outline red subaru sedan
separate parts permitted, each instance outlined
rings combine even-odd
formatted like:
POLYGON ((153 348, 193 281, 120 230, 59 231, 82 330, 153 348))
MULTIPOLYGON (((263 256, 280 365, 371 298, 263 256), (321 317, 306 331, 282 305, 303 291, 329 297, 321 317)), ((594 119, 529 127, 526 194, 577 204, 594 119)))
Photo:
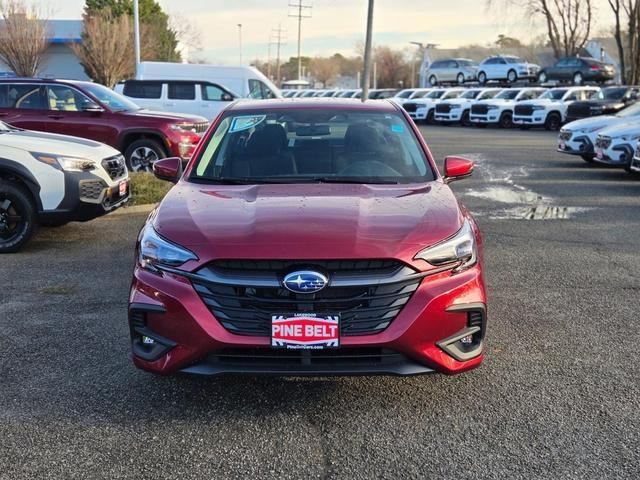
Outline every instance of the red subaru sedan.
POLYGON ((454 196, 447 183, 472 174, 473 162, 457 157, 446 158, 442 176, 418 129, 402 109, 390 102, 330 99, 273 100, 232 103, 213 124, 184 171, 180 159, 163 159, 153 165, 156 176, 177 183, 147 221, 139 236, 136 265, 130 293, 129 319, 134 365, 155 373, 318 375, 459 373, 481 365, 487 317, 480 232, 473 218, 454 196))

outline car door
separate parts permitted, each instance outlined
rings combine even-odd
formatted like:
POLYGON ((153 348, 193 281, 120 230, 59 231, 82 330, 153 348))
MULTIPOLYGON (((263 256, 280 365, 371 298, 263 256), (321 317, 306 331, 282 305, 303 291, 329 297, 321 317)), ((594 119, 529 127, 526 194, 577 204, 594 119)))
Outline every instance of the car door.
POLYGON ((192 81, 169 81, 167 84, 167 94, 166 99, 163 103, 163 110, 176 113, 180 113, 198 115, 201 109, 196 98, 196 87, 197 83, 192 81))
POLYGON ((456 78, 456 74, 458 65, 457 61, 453 60, 450 60, 446 62, 446 67, 444 70, 444 74, 445 76, 444 81, 449 82, 453 82, 456 78))
POLYGON ((46 104, 46 89, 42 84, 32 83, 19 83, 4 83, 0 84, 0 120, 19 128, 23 128, 29 130, 42 131, 46 131, 46 120, 48 112, 46 104))
POLYGON ((96 102, 74 87, 60 84, 47 84, 46 88, 49 109, 46 118, 46 132, 61 134, 85 138, 109 144, 113 146, 114 140, 117 136, 117 130, 113 125, 112 114, 108 110, 100 111, 85 111, 86 106, 95 106, 96 102))
POLYGON ((233 95, 228 92, 218 85, 210 83, 203 83, 199 85, 200 105, 200 115, 212 121, 233 99, 233 95))

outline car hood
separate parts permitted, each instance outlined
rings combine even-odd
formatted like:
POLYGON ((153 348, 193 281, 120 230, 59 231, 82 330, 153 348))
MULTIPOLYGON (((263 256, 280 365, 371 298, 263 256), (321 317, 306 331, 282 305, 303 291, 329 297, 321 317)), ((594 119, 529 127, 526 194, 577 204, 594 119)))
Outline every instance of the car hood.
POLYGON ((627 123, 631 120, 609 115, 607 116, 602 116, 590 117, 574 121, 566 124, 563 128, 564 130, 574 131, 597 128, 603 128, 609 125, 618 125, 623 123, 627 123))
POLYGON ((636 135, 640 134, 640 122, 639 118, 634 120, 608 127, 600 131, 599 134, 603 136, 608 136, 613 138, 618 137, 625 135, 636 135))
MULTIPOLYGON (((501 106, 510 105, 514 105, 518 103, 513 100, 501 99, 489 99, 485 100, 482 100, 478 102, 478 104, 487 105, 497 105, 501 106)), ((525 102, 521 102, 519 103, 523 103, 525 102)))
POLYGON ((130 116, 165 120, 175 122, 183 122, 204 123, 209 121, 204 117, 188 114, 175 113, 171 112, 171 113, 160 111, 156 111, 144 109, 133 111, 121 112, 122 114, 130 116))
POLYGON ((213 186, 180 181, 169 193, 161 203, 153 220, 155 228, 162 236, 193 251, 204 262, 219 258, 285 259, 332 258, 403 258, 410 261, 419 250, 451 236, 461 227, 463 218, 456 199, 448 186, 439 181, 418 185, 370 185, 324 184, 213 186))
POLYGON ((593 100, 589 101, 577 101, 572 103, 572 106, 577 107, 583 107, 598 108, 612 110, 621 110, 626 106, 625 103, 618 100, 593 100))
POLYGON ((18 149, 30 152, 45 153, 55 155, 74 157, 97 161, 111 156, 120 155, 119 151, 107 145, 87 139, 63 135, 25 130, 16 130, 0 133, 0 147, 18 149))

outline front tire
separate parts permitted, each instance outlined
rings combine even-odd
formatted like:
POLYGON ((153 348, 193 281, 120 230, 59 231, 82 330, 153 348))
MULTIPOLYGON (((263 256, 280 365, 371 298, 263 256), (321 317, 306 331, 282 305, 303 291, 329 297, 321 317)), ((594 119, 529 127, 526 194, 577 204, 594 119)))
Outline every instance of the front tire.
POLYGON ((576 72, 573 77, 573 83, 578 86, 583 84, 583 77, 582 73, 578 72, 576 72))
POLYGON ((514 70, 510 70, 507 75, 507 79, 509 83, 513 84, 514 83, 518 80, 517 72, 514 70))
POLYGON ((478 75, 478 81, 481 85, 485 85, 487 81, 487 77, 485 72, 480 72, 478 75))
POLYGON ((552 112, 547 115, 544 126, 546 130, 551 131, 556 131, 560 129, 562 121, 560 116, 558 113, 552 112))
POLYGON ((25 188, 18 184, 0 179, 0 254, 16 252, 23 248, 25 244, 29 241, 37 229, 36 218, 36 208, 30 194, 25 188))
POLYGON ((463 73, 459 73, 457 77, 457 82, 459 85, 463 85, 465 82, 465 77, 463 73))
POLYGON ((153 163, 158 160, 166 157, 166 153, 163 147, 157 141, 150 139, 141 139, 131 143, 125 152, 125 159, 127 167, 131 172, 143 171, 150 172, 152 171, 153 163))
POLYGON ((503 112, 500 118, 499 122, 499 126, 502 128, 506 129, 510 129, 514 126, 511 112, 506 111, 508 112, 503 112))
POLYGON ((436 77, 437 76, 433 75, 429 77, 429 82, 431 86, 437 86, 438 82, 436 77))
POLYGON ((427 120, 425 120, 427 124, 433 124, 435 123, 434 116, 434 111, 432 108, 427 114, 426 119, 427 120))
POLYGON ((472 123, 470 119, 470 112, 467 110, 465 110, 462 115, 461 120, 460 122, 463 127, 468 127, 472 126, 472 123))
POLYGON ((583 154, 582 153, 581 157, 585 162, 590 163, 594 163, 594 160, 593 155, 583 154))

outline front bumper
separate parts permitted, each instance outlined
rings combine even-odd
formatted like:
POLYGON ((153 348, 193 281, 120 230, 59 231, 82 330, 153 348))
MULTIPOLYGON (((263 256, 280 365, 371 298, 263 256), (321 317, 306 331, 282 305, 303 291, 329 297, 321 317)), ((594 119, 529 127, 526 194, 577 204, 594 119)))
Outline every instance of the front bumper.
POLYGON ((536 112, 531 116, 523 116, 513 115, 513 124, 520 126, 533 125, 535 126, 540 125, 544 125, 546 119, 546 115, 547 115, 546 111, 541 111, 540 113, 536 112))
POLYGON ((640 173, 640 156, 635 156, 632 161, 629 168, 630 168, 631 171, 635 173, 640 173))
POLYGON ((135 366, 158 374, 170 374, 179 371, 212 375, 230 373, 285 375, 337 375, 376 374, 409 375, 434 371, 449 374, 457 374, 479 366, 483 359, 483 339, 486 326, 486 298, 481 266, 477 265, 455 276, 446 271, 426 277, 392 323, 380 333, 370 335, 342 336, 340 348, 316 353, 271 350, 269 337, 237 335, 224 328, 207 307, 187 278, 170 273, 158 275, 136 266, 130 294, 129 320, 135 366), (473 327, 474 343, 468 350, 456 337, 473 327), (153 356, 142 340, 143 336, 154 338, 153 356))
POLYGON ((587 155, 595 155, 594 144, 594 139, 585 134, 573 134, 568 138, 562 136, 562 133, 558 140, 558 146, 557 151, 564 154, 584 156, 587 155))
POLYGON ((61 225, 73 221, 88 221, 113 211, 122 206, 129 200, 131 191, 128 175, 124 175, 119 178, 106 180, 102 177, 89 172, 65 172, 65 194, 62 201, 55 210, 46 210, 39 213, 39 221, 46 225, 61 225))
POLYGON ((435 121, 442 122, 457 122, 461 121, 464 110, 460 109, 455 109, 457 110, 452 110, 448 113, 441 113, 435 112, 434 117, 435 121))
POLYGON ((489 110, 487 114, 476 114, 470 113, 470 122, 478 124, 496 124, 500 122, 501 111, 498 109, 494 110, 489 110))
POLYGON ((428 116, 429 109, 425 108, 420 108, 413 112, 407 112, 412 119, 417 120, 426 120, 428 116))

